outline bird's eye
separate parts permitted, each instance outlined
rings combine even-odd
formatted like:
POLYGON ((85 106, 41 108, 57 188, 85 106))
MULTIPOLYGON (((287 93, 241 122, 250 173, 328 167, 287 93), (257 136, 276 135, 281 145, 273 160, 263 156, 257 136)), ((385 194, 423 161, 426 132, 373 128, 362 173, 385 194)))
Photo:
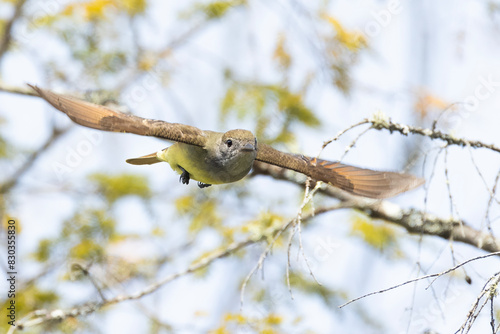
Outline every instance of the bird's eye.
POLYGON ((233 143, 231 139, 227 139, 229 140, 226 140, 226 143, 228 147, 231 147, 233 143))

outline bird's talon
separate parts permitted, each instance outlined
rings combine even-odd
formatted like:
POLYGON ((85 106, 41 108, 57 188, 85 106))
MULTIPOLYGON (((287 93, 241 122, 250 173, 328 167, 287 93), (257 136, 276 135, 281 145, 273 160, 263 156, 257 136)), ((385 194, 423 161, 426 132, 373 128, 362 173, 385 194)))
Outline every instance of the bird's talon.
POLYGON ((179 166, 179 167, 182 171, 182 175, 181 173, 179 180, 182 184, 184 184, 188 185, 190 180, 190 176, 188 172, 186 170, 179 166))
POLYGON ((212 186, 210 185, 212 184, 201 183, 203 182, 198 182, 198 187, 200 188, 204 188, 212 186))

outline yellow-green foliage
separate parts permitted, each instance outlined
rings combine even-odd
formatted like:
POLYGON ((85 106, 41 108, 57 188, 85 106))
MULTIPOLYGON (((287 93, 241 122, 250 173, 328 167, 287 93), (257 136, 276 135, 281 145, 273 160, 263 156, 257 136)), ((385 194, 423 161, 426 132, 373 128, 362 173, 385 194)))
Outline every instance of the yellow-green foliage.
POLYGON ((0 158, 3 158, 7 157, 7 143, 1 135, 0 137, 0 158))
POLYGON ((42 262, 46 262, 49 258, 50 257, 53 243, 53 240, 45 238, 43 239, 39 240, 37 249, 33 254, 33 256, 36 261, 42 262))
MULTIPOLYGON (((0 135, 0 159, 8 157, 8 144, 4 137, 0 135)), ((0 126, 3 126, 5 121, 4 120, 4 119, 0 117, 0 126)), ((1 34, 2 23, 0 20, 0 36, 1 34)))
POLYGON ((276 60, 280 67, 284 70, 288 70, 291 66, 292 60, 291 56, 286 47, 286 38, 284 33, 280 33, 282 34, 279 34, 273 56, 273 59, 276 60))
POLYGON ((87 239, 82 239, 79 243, 75 245, 70 249, 69 256, 73 259, 99 260, 103 259, 104 251, 102 244, 98 243, 93 240, 87 239))
POLYGON ((289 276, 290 282, 292 289, 296 289, 301 291, 307 294, 311 294, 319 296, 324 302, 324 303, 329 305, 333 303, 335 298, 346 299, 347 295, 343 292, 335 291, 328 288, 324 285, 320 285, 309 275, 305 276, 301 273, 295 271, 291 271, 289 276))
POLYGON ((201 12, 209 19, 218 19, 224 16, 229 10, 242 5, 247 2, 244 0, 229 0, 225 1, 216 1, 206 4, 196 4, 196 10, 201 12))
POLYGON ((269 143, 289 143, 293 141, 295 137, 291 129, 292 125, 299 124, 305 125, 309 127, 316 127, 320 125, 320 121, 309 108, 305 105, 303 93, 297 92, 292 92, 286 87, 279 85, 268 85, 255 83, 230 81, 231 82, 221 103, 221 120, 226 119, 229 114, 234 113, 238 119, 257 119, 255 133, 259 139, 269 143))
POLYGON ((67 5, 63 12, 64 16, 71 16, 76 15, 84 17, 88 21, 104 19, 110 18, 107 15, 124 12, 131 16, 133 16, 144 13, 147 7, 147 0, 91 0, 93 1, 75 2, 67 5))
POLYGON ((110 217, 108 213, 104 210, 93 209, 89 209, 80 213, 76 213, 74 217, 64 222, 61 234, 62 237, 80 236, 83 239, 102 238, 101 237, 108 239, 114 235, 116 223, 114 219, 110 217))
MULTIPOLYGON (((275 236, 271 233, 274 232, 282 226, 284 222, 284 218, 277 214, 270 212, 265 212, 259 214, 255 220, 250 221, 243 225, 241 232, 252 235, 252 239, 257 241, 264 237, 270 240, 275 236)), ((279 247, 280 243, 278 239, 275 245, 279 247)))
MULTIPOLYGON (((19 286, 16 287, 17 289, 15 297, 15 303, 17 319, 26 315, 34 310, 49 309, 53 308, 59 300, 59 296, 53 291, 40 289, 35 283, 23 290, 19 290, 19 286)), ((0 306, 2 310, 3 321, 0 322, 0 332, 6 333, 11 326, 7 323, 8 319, 5 316, 5 311, 11 299, 6 299, 0 306)))
POLYGON ((331 32, 325 35, 323 39, 325 44, 326 54, 328 63, 334 75, 333 81, 334 85, 344 93, 348 93, 351 87, 350 69, 357 61, 359 53, 368 47, 368 42, 364 35, 359 31, 346 29, 335 17, 324 15, 322 17, 326 23, 331 32))
POLYGON ((144 13, 147 8, 147 0, 120 0, 119 3, 120 3, 122 8, 125 9, 130 16, 133 16, 144 13))
POLYGON ((151 192, 147 178, 141 175, 129 174, 125 173, 116 175, 109 175, 101 173, 94 173, 89 176, 89 180, 97 186, 98 190, 106 199, 111 204, 122 197, 132 195, 145 199, 151 198, 151 192))
POLYGON ((5 30, 5 26, 7 21, 4 19, 0 19, 0 36, 3 36, 5 30))
POLYGON ((324 16, 327 21, 333 28, 336 33, 336 39, 340 44, 348 49, 353 52, 358 52, 363 49, 367 47, 367 43, 366 39, 362 33, 358 31, 351 31, 345 28, 338 20, 331 16, 324 16))
POLYGON ((214 330, 209 332, 212 334, 222 334, 239 332, 238 328, 247 330, 251 328, 254 333, 268 334, 283 333, 283 331, 279 326, 283 324, 284 320, 282 316, 275 313, 269 313, 262 317, 257 317, 247 316, 240 313, 225 313, 221 326, 214 330))
MULTIPOLYGON (((122 28, 115 24, 117 18, 121 16, 136 16, 144 13, 147 8, 147 0, 93 0, 89 1, 75 1, 60 6, 60 11, 55 13, 51 11, 46 15, 37 15, 28 27, 32 29, 47 29, 54 33, 66 44, 71 55, 86 70, 81 73, 85 79, 95 81, 92 86, 101 86, 101 82, 110 78, 105 75, 122 74, 124 68, 136 66, 135 61, 130 52, 128 44, 120 42, 126 39, 122 32, 122 28)), ((61 68, 59 62, 47 65, 47 70, 51 75, 63 80, 68 80, 66 72, 61 68)))
POLYGON ((104 250, 108 243, 116 237, 116 223, 114 219, 110 217, 105 210, 93 209, 89 209, 76 212, 74 216, 64 221, 61 231, 57 238, 40 240, 37 249, 31 256, 36 260, 42 262, 46 262, 54 255, 59 255, 63 254, 73 258, 93 260, 101 260, 104 254, 104 250))
POLYGON ((359 237, 363 240, 370 246, 382 252, 388 248, 390 248, 397 251, 397 237, 395 229, 385 223, 378 221, 374 221, 360 214, 356 214, 352 220, 352 225, 351 234, 359 237))
POLYGON ((115 234, 115 228, 116 222, 103 210, 88 210, 82 213, 78 213, 71 219, 66 221, 63 226, 61 236, 73 241, 69 250, 70 257, 79 259, 98 260, 102 260, 104 253, 104 249, 109 241, 115 234))
POLYGON ((181 216, 188 217, 192 220, 189 226, 189 231, 195 233, 207 227, 218 228, 220 226, 222 219, 219 213, 218 202, 216 198, 206 196, 198 191, 192 194, 180 197, 175 202, 175 206, 178 212, 181 216))

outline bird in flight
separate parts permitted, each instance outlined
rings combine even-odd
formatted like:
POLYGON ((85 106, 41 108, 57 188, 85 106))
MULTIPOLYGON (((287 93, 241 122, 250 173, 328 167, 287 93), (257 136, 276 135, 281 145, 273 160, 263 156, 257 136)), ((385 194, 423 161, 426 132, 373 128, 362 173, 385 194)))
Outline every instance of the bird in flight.
POLYGON ((393 172, 376 171, 310 157, 282 152, 258 141, 250 131, 239 129, 231 130, 224 133, 203 130, 187 125, 143 118, 127 114, 99 105, 68 96, 55 93, 35 86, 29 85, 38 95, 54 107, 64 113, 74 122, 90 128, 106 131, 129 133, 146 136, 152 136, 176 142, 169 147, 152 154, 126 160, 128 163, 137 165, 152 164, 163 161, 169 163, 172 169, 180 174, 180 181, 187 185, 191 179, 196 180, 200 188, 208 187, 213 184, 222 184, 238 181, 249 173, 255 160, 305 174, 315 180, 325 182, 353 194, 378 199, 391 197, 413 189, 423 184, 425 180, 409 174, 393 172))

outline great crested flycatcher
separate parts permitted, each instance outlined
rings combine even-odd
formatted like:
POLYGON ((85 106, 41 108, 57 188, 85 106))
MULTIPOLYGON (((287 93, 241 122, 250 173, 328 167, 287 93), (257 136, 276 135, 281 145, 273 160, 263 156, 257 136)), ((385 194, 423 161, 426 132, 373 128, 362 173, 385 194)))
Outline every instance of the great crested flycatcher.
POLYGON ((387 198, 415 188, 423 184, 424 180, 409 174, 390 172, 375 171, 305 156, 285 153, 277 150, 263 143, 257 143, 257 139, 250 131, 238 129, 222 133, 198 129, 192 126, 144 118, 119 112, 112 109, 29 85, 40 97, 65 114, 76 123, 87 127, 106 131, 130 133, 167 139, 176 143, 167 148, 145 156, 126 160, 129 163, 137 165, 156 163, 162 161, 168 162, 173 170, 181 174, 180 181, 184 184, 188 184, 190 179, 197 180, 200 187, 206 187, 212 184, 220 184, 238 181, 249 173, 255 160, 285 168, 302 173, 316 180, 325 182, 353 194, 373 198, 387 198))

